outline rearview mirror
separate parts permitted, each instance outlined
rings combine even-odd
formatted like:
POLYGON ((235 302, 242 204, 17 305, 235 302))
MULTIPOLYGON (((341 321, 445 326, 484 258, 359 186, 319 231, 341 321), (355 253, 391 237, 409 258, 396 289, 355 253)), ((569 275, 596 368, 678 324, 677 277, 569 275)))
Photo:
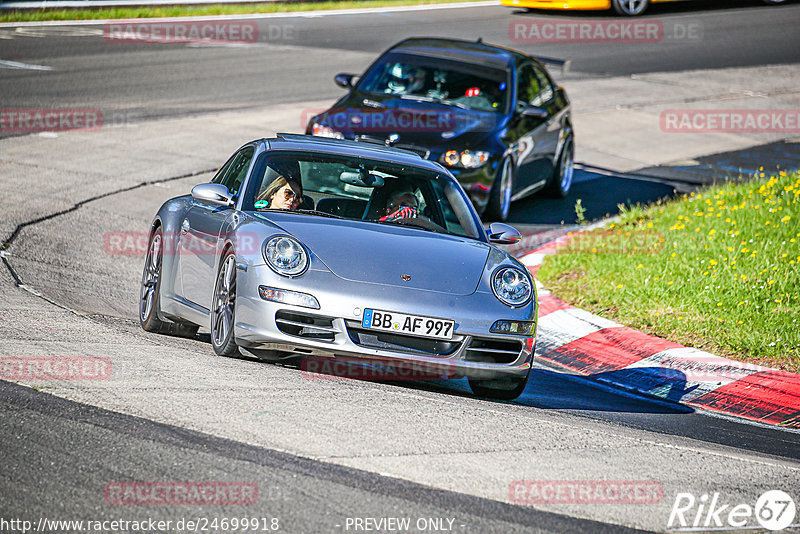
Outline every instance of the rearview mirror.
POLYGON ((518 243, 522 237, 519 231, 515 228, 509 225, 494 222, 490 224, 489 229, 487 229, 487 235, 490 242, 497 244, 503 244, 505 245, 518 243))
POLYGON ((384 178, 376 174, 369 173, 365 171, 360 172, 342 172, 340 175, 340 181, 350 185, 361 187, 378 188, 383 187, 385 183, 384 178))
POLYGON ((356 76, 353 74, 342 73, 335 75, 334 80, 337 85, 344 88, 352 88, 353 84, 353 78, 356 76))
POLYGON ((204 183, 196 186, 192 189, 191 194, 194 199, 212 204, 230 207, 234 206, 233 196, 230 192, 227 187, 221 184, 211 183, 204 183))

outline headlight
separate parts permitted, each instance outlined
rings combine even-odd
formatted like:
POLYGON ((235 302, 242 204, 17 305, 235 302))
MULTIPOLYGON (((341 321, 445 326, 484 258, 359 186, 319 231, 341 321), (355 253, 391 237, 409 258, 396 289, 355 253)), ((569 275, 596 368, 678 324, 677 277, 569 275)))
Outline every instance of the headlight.
POLYGON ((308 255, 302 245, 296 240, 288 236, 278 236, 271 239, 266 242, 264 248, 264 256, 268 265, 277 273, 284 276, 293 277, 298 276, 304 273, 308 266, 308 255))
POLYGON ((331 138, 340 139, 344 139, 344 135, 340 132, 329 127, 319 124, 315 122, 312 126, 312 135, 331 138))
POLYGON ((526 304, 530 299, 533 292, 531 282, 529 277, 519 269, 512 267, 504 267, 497 270, 492 277, 492 288, 496 297, 505 304, 512 307, 520 307, 526 304))
POLYGON ((460 152, 455 150, 451 150, 444 153, 440 159, 441 162, 451 167, 477 168, 488 162, 490 154, 488 152, 482 151, 471 152, 467 150, 460 152))

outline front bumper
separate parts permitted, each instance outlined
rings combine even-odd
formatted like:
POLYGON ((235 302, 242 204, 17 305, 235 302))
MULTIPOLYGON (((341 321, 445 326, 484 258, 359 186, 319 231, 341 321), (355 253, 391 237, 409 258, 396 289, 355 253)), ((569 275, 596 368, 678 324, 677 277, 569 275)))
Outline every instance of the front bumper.
POLYGON ((237 343, 246 349, 276 350, 295 356, 334 358, 344 361, 375 361, 391 365, 421 364, 454 377, 466 376, 476 378, 525 377, 531 365, 534 335, 526 336, 489 334, 489 328, 497 319, 520 320, 536 320, 536 306, 512 309, 500 304, 493 295, 478 292, 467 296, 456 296, 426 291, 361 284, 345 281, 328 272, 310 271, 300 279, 281 279, 285 289, 313 294, 319 302, 321 309, 316 310, 262 300, 258 293, 259 279, 264 284, 276 285, 267 272, 263 279, 258 271, 266 266, 251 266, 246 276, 240 276, 238 281, 236 319, 234 333, 237 343), (453 339, 448 342, 362 329, 361 323, 364 307, 435 317, 454 319, 456 323, 453 339), (336 282, 337 292, 313 291, 308 288, 330 287, 332 282, 336 282))

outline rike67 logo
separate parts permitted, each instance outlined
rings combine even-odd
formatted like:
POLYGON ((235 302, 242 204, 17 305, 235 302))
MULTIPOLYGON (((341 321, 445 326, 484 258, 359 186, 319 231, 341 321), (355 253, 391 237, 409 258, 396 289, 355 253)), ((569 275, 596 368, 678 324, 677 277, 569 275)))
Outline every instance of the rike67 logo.
POLYGON ((668 531, 679 532, 715 530, 754 529, 762 528, 771 531, 780 531, 792 526, 798 526, 794 522, 796 515, 796 506, 794 500, 786 493, 780 490, 770 490, 762 494, 755 502, 754 506, 748 503, 735 503, 728 502, 716 492, 712 494, 704 494, 697 498, 692 493, 677 493, 667 526, 668 531))

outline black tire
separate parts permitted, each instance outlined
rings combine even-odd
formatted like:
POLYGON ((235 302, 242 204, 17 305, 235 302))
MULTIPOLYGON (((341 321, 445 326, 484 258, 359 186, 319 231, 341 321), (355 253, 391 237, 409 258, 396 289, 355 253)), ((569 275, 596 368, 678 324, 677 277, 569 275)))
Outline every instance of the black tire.
POLYGON ((163 256, 163 232, 159 226, 153 233, 150 239, 144 265, 140 292, 139 311, 140 324, 145 331, 162 334, 193 338, 199 327, 195 325, 164 321, 159 318, 160 310, 160 293, 163 256))
POLYGON ((620 15, 629 16, 638 16, 645 12, 649 4, 649 0, 612 0, 612 5, 615 12, 620 15))
POLYGON ((483 215, 484 221, 495 221, 504 222, 507 220, 510 209, 511 199, 511 193, 513 186, 513 180, 514 166, 510 157, 506 157, 501 162, 498 168, 497 174, 493 183, 489 200, 483 215))
POLYGON ((574 167, 574 142, 571 134, 565 142, 558 157, 557 163, 549 184, 546 191, 548 195, 557 198, 564 198, 568 196, 573 183, 574 167))
POLYGON ((228 357, 240 356, 234 337, 234 333, 236 298, 236 257, 233 249, 228 249, 222 257, 215 283, 211 314, 211 338, 212 346, 216 354, 228 357))
POLYGON ((468 378, 471 389, 476 396, 498 400, 506 400, 508 401, 516 399, 525 391, 530 373, 530 369, 523 379, 514 378, 510 378, 491 380, 468 378))

